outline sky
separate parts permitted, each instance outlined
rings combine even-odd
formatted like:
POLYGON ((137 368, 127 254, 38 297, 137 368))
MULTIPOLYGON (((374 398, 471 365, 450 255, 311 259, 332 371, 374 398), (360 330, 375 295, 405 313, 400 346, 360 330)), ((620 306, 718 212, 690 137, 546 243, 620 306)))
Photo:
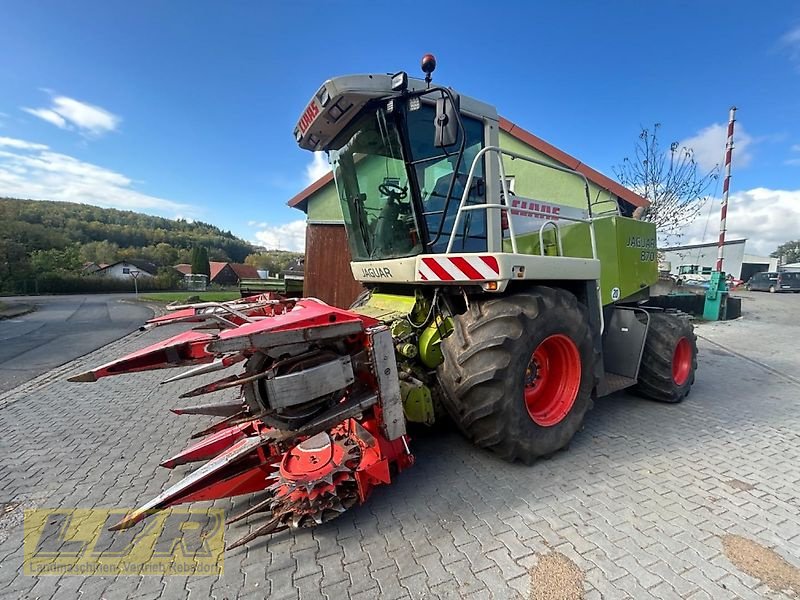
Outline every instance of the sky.
MULTIPOLYGON (((502 115, 608 175, 633 150, 640 128, 659 122, 662 139, 691 145, 702 168, 722 162, 728 107, 739 107, 728 223, 730 237, 748 237, 748 252, 766 254, 784 241, 800 238, 800 2, 723 0, 643 2, 639 0, 477 3, 448 1, 431 2, 338 1, 117 1, 3 0, 0 15, 4 25, 0 43, 0 196, 81 202, 208 222, 266 247, 301 250, 304 242, 304 215, 285 202, 328 169, 324 157, 303 151, 293 142, 293 128, 310 97, 328 77, 345 74, 405 71, 419 76, 419 59, 428 51, 438 58, 433 80, 496 106, 502 115)), ((718 204, 710 205, 686 231, 684 243, 715 239, 718 226, 718 204)))

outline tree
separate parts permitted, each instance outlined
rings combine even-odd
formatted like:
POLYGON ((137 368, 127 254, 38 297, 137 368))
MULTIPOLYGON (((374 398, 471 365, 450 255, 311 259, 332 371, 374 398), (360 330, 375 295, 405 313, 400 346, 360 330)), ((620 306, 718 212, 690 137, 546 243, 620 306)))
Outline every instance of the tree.
POLYGON ((800 262, 800 240, 791 240, 793 241, 788 241, 780 245, 775 251, 770 254, 771 257, 780 259, 782 264, 787 264, 800 262))
POLYGON ((191 270, 193 274, 205 274, 210 282, 210 267, 207 249, 204 247, 197 247, 193 249, 191 259, 191 270))
POLYGON ((155 245, 153 253, 153 259, 156 264, 163 266, 171 266, 176 264, 178 256, 177 250, 167 243, 162 242, 155 245))
POLYGON ((288 251, 272 250, 251 254, 246 257, 244 263, 259 269, 267 270, 272 275, 277 275, 284 271, 299 258, 303 258, 304 254, 288 251))
POLYGON ((17 280, 21 280, 27 278, 30 274, 31 269, 28 255, 23 244, 11 241, 0 236, 0 290, 5 289, 5 283, 17 280))
MULTIPOLYGON (((69 249, 78 243, 80 262, 110 263, 126 259, 146 259, 165 266, 189 262, 190 249, 204 247, 207 251, 206 265, 210 255, 216 260, 240 261, 258 248, 228 232, 206 223, 171 220, 137 213, 66 202, 21 200, 0 197, 0 288, 13 289, 13 282, 34 278, 37 273, 72 271, 74 264, 74 253, 69 249), (56 252, 32 255, 36 251, 52 251, 56 252)), ((205 273, 208 269, 204 268, 198 272, 205 273)))
POLYGON ((224 249, 218 248, 211 248, 209 251, 209 259, 216 261, 223 262, 231 262, 230 256, 226 253, 224 249))
POLYGON ((207 275, 210 281, 211 274, 210 269, 210 265, 209 256, 207 248, 203 247, 201 249, 201 257, 203 268, 203 274, 207 275))
POLYGON ((163 266, 158 268, 156 276, 156 280, 162 289, 178 289, 184 277, 183 274, 168 266, 163 266))
POLYGON ((34 250, 30 255, 30 265, 37 274, 48 273, 79 273, 81 265, 80 249, 78 244, 74 244, 62 250, 57 249, 41 250, 34 250))
POLYGON ((94 262, 97 264, 110 264, 116 262, 120 250, 118 244, 105 240, 100 241, 93 241, 82 245, 80 251, 81 257, 84 262, 94 262))
MULTIPOLYGON (((660 237, 664 241, 680 239, 684 229, 697 217, 708 198, 706 192, 719 175, 718 165, 706 173, 700 171, 692 149, 675 142, 670 143, 669 150, 664 150, 659 146, 658 131, 661 125, 657 123, 651 129, 643 128, 636 143, 633 159, 626 157, 621 164, 613 169, 615 175, 620 182, 649 201, 651 205, 643 211, 642 219, 655 223, 660 237)), ((720 157, 724 153, 720 147, 720 157)))

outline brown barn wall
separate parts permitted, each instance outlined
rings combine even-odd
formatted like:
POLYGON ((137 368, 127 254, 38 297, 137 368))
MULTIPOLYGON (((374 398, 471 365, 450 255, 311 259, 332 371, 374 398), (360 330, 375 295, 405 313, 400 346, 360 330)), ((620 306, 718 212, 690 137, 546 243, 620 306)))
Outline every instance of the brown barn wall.
POLYGON ((238 285, 239 278, 235 271, 231 267, 230 265, 225 265, 211 282, 221 285, 229 286, 238 285))
POLYGON ((306 254, 304 270, 304 295, 318 298, 334 306, 348 308, 352 302, 364 289, 361 284, 354 280, 350 268, 350 255, 344 225, 337 225, 308 224, 306 231, 306 254))

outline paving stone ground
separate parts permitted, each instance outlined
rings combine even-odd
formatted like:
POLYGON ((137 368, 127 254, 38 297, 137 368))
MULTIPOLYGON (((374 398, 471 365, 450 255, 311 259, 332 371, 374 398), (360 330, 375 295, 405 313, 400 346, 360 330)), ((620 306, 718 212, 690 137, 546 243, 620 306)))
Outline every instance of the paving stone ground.
MULTIPOLYGON (((0 398, 0 508, 0 598, 322 598, 339 599, 382 598, 529 598, 530 572, 541 556, 555 551, 573 561, 583 574, 584 598, 781 598, 781 594, 738 570, 723 554, 721 536, 734 533, 770 547, 795 567, 800 567, 800 388, 794 373, 762 367, 753 349, 783 339, 797 374, 800 325, 782 321, 773 340, 735 339, 735 324, 701 326, 699 375, 690 397, 680 405, 657 404, 623 393, 598 401, 569 449, 531 467, 507 464, 470 445, 454 432, 414 439, 417 464, 390 486, 376 490, 369 502, 314 530, 279 534, 227 553, 223 577, 29 577, 22 575, 22 509, 38 507, 132 507, 147 501, 191 470, 182 466, 171 472, 156 465, 184 447, 190 434, 210 421, 201 417, 177 417, 168 412, 178 394, 197 382, 158 385, 165 372, 108 378, 93 384, 67 384, 65 375, 108 360, 178 331, 165 329, 130 336, 0 398), (719 330, 725 343, 713 341, 719 330)), ((244 534, 252 524, 230 525, 228 539, 244 534)), ((225 510, 247 506, 251 499, 216 503, 225 510)))

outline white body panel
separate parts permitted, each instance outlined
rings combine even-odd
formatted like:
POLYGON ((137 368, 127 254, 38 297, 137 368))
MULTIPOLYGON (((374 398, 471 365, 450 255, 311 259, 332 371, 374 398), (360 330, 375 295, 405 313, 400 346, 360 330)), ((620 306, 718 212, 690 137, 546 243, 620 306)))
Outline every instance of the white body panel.
POLYGON ((404 258, 376 261, 350 262, 354 279, 366 283, 410 283, 444 285, 478 284, 493 281, 503 284, 497 291, 502 291, 509 280, 600 280, 600 261, 595 259, 503 253, 452 253, 448 254, 435 254, 404 258))

